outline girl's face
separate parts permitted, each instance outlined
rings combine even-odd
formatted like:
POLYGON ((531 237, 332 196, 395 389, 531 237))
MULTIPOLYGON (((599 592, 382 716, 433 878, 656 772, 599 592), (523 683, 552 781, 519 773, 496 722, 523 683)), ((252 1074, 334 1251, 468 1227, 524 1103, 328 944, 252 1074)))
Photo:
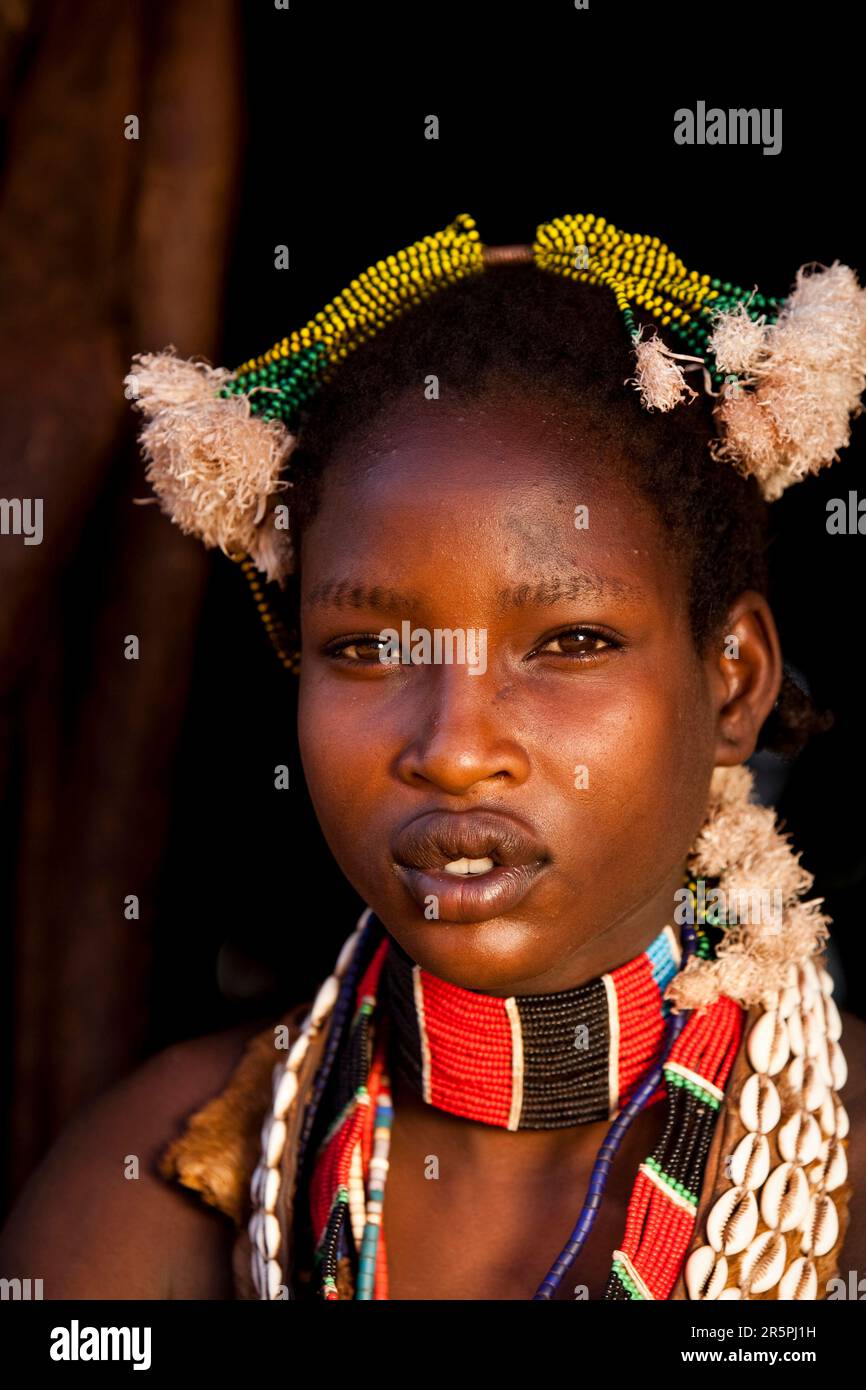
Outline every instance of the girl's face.
MULTIPOLYGON (((713 765, 740 761, 752 751, 735 707, 750 676, 725 672, 717 654, 699 659, 689 630, 687 581, 675 549, 648 502, 629 486, 615 459, 558 411, 513 398, 449 407, 443 400, 400 405, 363 440, 345 444, 328 465, 319 510, 303 538, 301 565, 302 654, 299 715, 301 756, 319 824, 342 871, 393 936, 420 966, 458 985, 497 994, 549 992, 568 988, 639 953, 672 916, 685 858, 703 818, 713 765)), ((754 648, 748 614, 739 632, 754 648)), ((763 702, 776 698, 770 677, 763 702)))

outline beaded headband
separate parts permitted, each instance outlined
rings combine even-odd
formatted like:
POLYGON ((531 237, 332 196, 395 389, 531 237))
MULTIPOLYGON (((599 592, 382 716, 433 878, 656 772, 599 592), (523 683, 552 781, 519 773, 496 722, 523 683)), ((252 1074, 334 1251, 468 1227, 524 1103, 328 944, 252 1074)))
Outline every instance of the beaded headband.
POLYGON ((173 350, 136 355, 124 384, 145 422, 139 434, 153 491, 161 508, 181 529, 240 563, 279 658, 295 671, 298 659, 265 594, 262 578, 282 585, 295 566, 286 504, 280 498, 292 484, 283 471, 299 439, 303 409, 349 354, 384 326, 437 291, 493 265, 523 261, 566 278, 606 285, 614 295, 635 354, 635 376, 629 379, 647 409, 665 411, 696 396, 683 372, 701 370, 705 392, 717 398, 711 454, 756 479, 767 502, 776 500, 789 485, 835 461, 850 438, 850 419, 862 412, 860 397, 866 385, 866 294, 852 269, 839 263, 802 266, 789 296, 775 299, 690 270, 658 237, 622 232, 595 214, 573 214, 539 226, 532 246, 484 247, 471 217, 461 213, 449 226, 370 266, 303 327, 234 371, 177 357, 173 350), (656 331, 648 338, 634 320, 638 309, 670 333, 684 351, 673 351, 656 331))

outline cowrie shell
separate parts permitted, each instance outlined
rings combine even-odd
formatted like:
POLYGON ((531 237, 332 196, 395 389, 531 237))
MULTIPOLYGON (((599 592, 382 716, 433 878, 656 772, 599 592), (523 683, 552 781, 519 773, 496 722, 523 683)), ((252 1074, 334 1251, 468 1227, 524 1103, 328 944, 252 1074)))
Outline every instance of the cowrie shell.
POLYGON ((803 1301, 816 1299, 818 1282, 815 1267, 811 1259, 800 1255, 789 1267, 780 1281, 777 1299, 786 1301, 793 1300, 803 1301))
POLYGON ((734 1185, 754 1191, 763 1186, 769 1172, 770 1164, 770 1150, 768 1141, 764 1133, 750 1132, 739 1141, 731 1157, 729 1175, 734 1185))
POLYGON ((250 1192, 251 1200, 254 1206, 260 1206, 262 1198, 264 1178, 269 1170, 260 1159, 257 1165, 253 1172, 250 1184, 250 1192))
POLYGON ((276 1064, 273 1071, 272 1093, 275 1098, 286 1071, 297 1072, 309 1048, 311 1035, 301 1032, 295 1040, 286 1055, 285 1061, 281 1061, 276 1064))
POLYGON ((791 1053, 795 1056, 804 1056, 806 1049, 806 1044, 801 1012, 796 1007, 787 1018, 786 1023, 791 1053))
POLYGON ((761 997, 760 1002, 762 1009, 766 1012, 770 1012, 778 1010, 781 996, 779 991, 774 990, 764 993, 761 997))
POLYGON ((823 1020, 814 1006, 802 1014, 803 1029, 806 1055, 810 1057, 817 1057, 822 1043, 826 1040, 823 1020))
POLYGON ((781 991, 779 997, 778 1012, 783 1019, 787 1019, 795 1010, 798 1010, 801 1004, 800 992, 796 985, 790 985, 781 991))
POLYGON ((268 1300, 273 1300, 277 1298, 282 1282, 282 1271, 279 1263, 273 1259, 267 1261, 265 1268, 266 1271, 265 1276, 268 1300))
POLYGON ((254 1248, 252 1252, 251 1265, 251 1270, 254 1286, 257 1294, 261 1298, 266 1282, 266 1263, 258 1249, 254 1248))
POLYGON ((761 1195, 761 1214, 767 1226, 783 1232, 797 1228, 801 1225, 807 1213, 809 1197, 809 1186, 803 1168, 792 1162, 784 1162, 775 1168, 764 1185, 761 1195))
POLYGON ((837 1104, 839 1104, 832 1094, 828 1094, 817 1112, 817 1116, 823 1135, 830 1137, 836 1135, 838 1122, 837 1104))
POLYGON ((286 1061, 286 1068, 295 1071, 299 1068, 310 1046, 310 1034, 302 1031, 296 1039, 289 1051, 286 1061))
POLYGON ((824 1007, 827 1036, 832 1041, 839 1041, 842 1034, 842 1021, 840 1012, 833 997, 824 997, 824 1007))
POLYGON ((825 1143, 819 1162, 809 1170, 809 1180, 813 1185, 820 1186, 826 1191, 833 1191, 844 1183, 848 1174, 848 1165, 846 1152, 842 1141, 835 1136, 825 1143))
POLYGON ((262 1175, 259 1185, 258 1194, 254 1194, 254 1201, 265 1213, 274 1212, 280 1187, 281 1177, 278 1167, 267 1168, 260 1164, 262 1175))
POLYGON ((833 1200, 826 1192, 817 1192, 810 1198, 806 1217, 803 1223, 803 1233, 800 1248, 802 1253, 810 1255, 814 1258, 826 1254, 834 1245, 838 1237, 839 1227, 838 1214, 833 1200))
POLYGON ((361 934, 361 930, 356 930, 352 934, 345 942, 342 947, 333 973, 338 979, 342 979, 354 954, 356 948, 361 934))
POLYGON ((742 1295, 739 1289, 734 1287, 728 1287, 719 1296, 718 1301, 727 1301, 737 1299, 741 1299, 742 1295))
POLYGON ((841 1048, 837 1041, 830 1040, 828 1044, 830 1055, 830 1063, 832 1074, 832 1084, 834 1090, 841 1091, 846 1084, 848 1073, 847 1063, 841 1048))
POLYGON ((713 1249, 726 1255, 738 1253, 748 1245, 755 1233, 758 1217, 758 1206, 754 1195, 750 1190, 739 1187, 732 1187, 717 1200, 708 1214, 706 1228, 708 1240, 713 1249))
POLYGON ((820 992, 820 982, 816 966, 811 959, 807 958, 800 963, 798 975, 798 983, 802 999, 804 1004, 810 1004, 815 995, 820 992))
POLYGON ((285 1063, 281 1061, 274 1064, 272 1070, 272 1098, 276 1097, 285 1069, 285 1063))
POLYGON ((260 1248, 260 1233, 263 1221, 263 1212, 257 1211, 250 1217, 247 1228, 248 1234, 251 1245, 255 1248, 260 1248))
POLYGON ((718 1254, 709 1246, 704 1245, 695 1249, 689 1257, 684 1272, 685 1283, 689 1298, 696 1301, 706 1301, 715 1300, 724 1287, 727 1279, 728 1264, 724 1255, 718 1254))
POLYGON ((276 1257, 280 1246, 281 1236, 279 1222, 274 1214, 262 1214, 262 1219, 256 1233, 256 1245, 265 1259, 272 1259, 276 1257))
POLYGON ((330 975, 322 984, 316 996, 311 1010, 310 1019, 312 1028, 318 1028, 332 1010, 338 995, 341 981, 334 975, 330 975))
POLYGON ((747 1051, 749 1059, 756 1072, 771 1075, 777 1074, 787 1062, 790 1052, 788 1032, 784 1022, 776 1012, 767 1012, 759 1018, 750 1031, 747 1043, 747 1051))
POLYGON ((265 1165, 270 1168, 275 1166, 280 1161, 285 1143, 287 1128, 283 1120, 273 1116, 268 1116, 263 1126, 262 1133, 262 1148, 265 1165))
POLYGON ((283 1121, 298 1093, 298 1076, 296 1072, 285 1068, 280 1085, 274 1100, 274 1115, 278 1119, 283 1121))
POLYGON ((742 1088, 739 1104, 739 1114, 745 1128, 753 1132, 768 1133, 777 1126, 781 1113, 781 1104, 779 1094, 773 1081, 765 1074, 754 1072, 747 1080, 742 1088))
POLYGON ((832 1089, 834 1080, 831 1062, 831 1055, 830 1050, 833 1045, 826 1036, 822 1035, 816 1045, 814 1055, 810 1058, 815 1064, 819 1075, 828 1089, 832 1089))
POLYGON ((786 1081, 792 1090, 800 1095, 804 1109, 812 1112, 819 1110, 828 1093, 827 1085, 821 1076, 813 1059, 797 1056, 790 1063, 785 1074, 786 1081))
POLYGON ((830 997, 834 991, 834 984, 833 977, 827 969, 823 967, 819 969, 819 980, 821 989, 826 999, 830 997))
POLYGON ((850 1123, 846 1109, 839 1099, 832 1094, 828 1094, 820 1109, 819 1118, 822 1130, 829 1137, 845 1138, 849 1135, 850 1123))
POLYGON ((751 1293, 762 1293, 774 1287, 779 1281, 785 1271, 787 1248, 785 1238, 777 1231, 765 1231, 755 1237, 742 1256, 739 1273, 740 1288, 751 1293))
POLYGON ((791 1114, 780 1127, 776 1135, 779 1152, 783 1160, 795 1162, 801 1165, 807 1165, 819 1155, 822 1139, 821 1130, 815 1117, 804 1109, 798 1109, 791 1114))

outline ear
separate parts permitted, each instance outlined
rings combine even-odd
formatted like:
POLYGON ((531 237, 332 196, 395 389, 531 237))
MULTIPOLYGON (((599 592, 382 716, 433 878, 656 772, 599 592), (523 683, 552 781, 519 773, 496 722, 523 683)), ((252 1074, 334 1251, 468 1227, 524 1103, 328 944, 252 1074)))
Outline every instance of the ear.
POLYGON ((761 727, 772 709, 781 689, 783 670, 780 641, 772 612, 765 597, 757 591, 749 590, 742 593, 728 612, 727 622, 721 638, 707 658, 712 689, 716 697, 717 727, 715 762, 717 766, 732 766, 743 763, 754 753, 761 727))

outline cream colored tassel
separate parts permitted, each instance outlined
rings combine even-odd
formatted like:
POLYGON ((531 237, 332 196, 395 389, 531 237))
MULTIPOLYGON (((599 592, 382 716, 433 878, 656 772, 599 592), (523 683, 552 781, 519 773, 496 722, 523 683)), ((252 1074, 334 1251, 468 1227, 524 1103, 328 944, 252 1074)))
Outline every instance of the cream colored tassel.
POLYGON ((702 360, 672 352, 658 335, 643 341, 641 328, 634 336, 633 341, 637 367, 636 377, 628 379, 625 384, 635 385, 641 394, 641 402, 647 409, 667 412, 676 406, 683 397, 694 398, 697 393, 686 383, 682 370, 677 364, 677 359, 697 362, 702 360))
MULTIPOLYGON (((850 439, 850 419, 862 412, 860 398, 866 384, 866 290, 860 288, 854 270, 837 262, 829 267, 803 267, 798 271, 795 288, 775 324, 764 329, 762 352, 748 356, 749 371, 756 389, 725 398, 716 411, 722 437, 711 444, 712 454, 755 476, 767 501, 777 500, 787 487, 835 461, 850 439)), ((730 321, 722 329, 722 347, 733 352, 734 328, 730 321)), ((749 338, 749 349, 755 349, 756 340, 749 338)), ((737 332, 750 335, 741 325, 737 332)))
POLYGON ((766 350, 766 323, 763 315, 755 321, 750 318, 745 304, 739 302, 733 310, 721 312, 715 316, 713 330, 708 340, 708 347, 715 356, 717 366, 720 371, 738 376, 749 376, 766 350))
POLYGON ((197 536, 207 547, 218 547, 231 557, 247 554, 268 579, 282 584, 293 563, 288 530, 274 528, 274 505, 280 494, 292 484, 279 476, 297 441, 280 422, 252 415, 248 395, 221 396, 217 393, 234 376, 229 370, 179 358, 172 348, 160 353, 136 355, 125 383, 135 406, 146 418, 139 436, 147 462, 146 474, 163 510, 184 533, 197 536))

